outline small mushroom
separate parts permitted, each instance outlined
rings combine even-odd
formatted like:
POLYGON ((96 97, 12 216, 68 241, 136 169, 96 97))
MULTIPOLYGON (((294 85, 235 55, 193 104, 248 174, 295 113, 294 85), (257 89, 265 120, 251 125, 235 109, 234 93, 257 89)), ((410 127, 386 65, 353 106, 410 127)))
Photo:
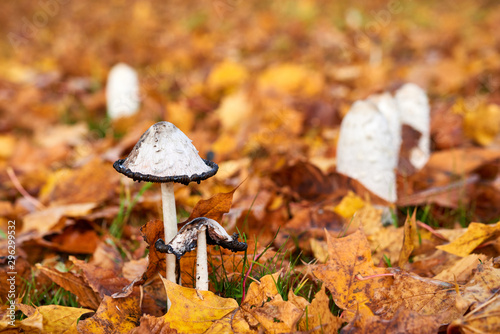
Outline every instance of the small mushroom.
MULTIPOLYGON (((112 165, 117 171, 136 181, 145 181, 161 183, 161 187, 163 210, 163 217, 165 233, 165 240, 169 241, 173 239, 177 232, 177 221, 173 183, 175 182, 187 185, 191 182, 199 182, 216 174, 219 166, 213 162, 202 159, 188 137, 173 124, 164 121, 153 124, 141 137, 126 159, 119 159, 112 165)), ((175 257, 167 254, 167 279, 175 283, 175 257)))
POLYGON ((117 63, 110 71, 108 77, 106 88, 107 112, 110 119, 113 120, 123 117, 130 116, 134 114, 138 111, 140 103, 139 90, 139 82, 137 73, 133 68, 123 63, 117 63))
POLYGON ((430 156, 430 108, 427 96, 424 90, 417 85, 412 83, 407 83, 395 92, 395 99, 398 105, 401 115, 401 122, 410 126, 422 134, 418 142, 418 146, 413 148, 410 153, 410 163, 417 169, 421 169, 427 162, 430 156))
POLYGON ((337 146, 337 171, 359 181, 368 189, 378 196, 393 203, 396 199, 396 184, 394 167, 396 166, 397 156, 393 149, 392 135, 386 118, 380 113, 375 105, 366 101, 356 101, 342 121, 337 146))
POLYGON ((196 289, 200 290, 207 291, 209 282, 208 277, 207 254, 207 244, 212 245, 219 245, 234 252, 247 250, 247 244, 243 242, 238 241, 239 233, 234 233, 231 237, 218 222, 212 219, 204 217, 194 219, 183 226, 172 240, 167 245, 162 239, 158 239, 155 245, 156 249, 160 252, 170 254, 174 254, 179 260, 185 253, 194 249, 197 243, 196 284, 196 289))

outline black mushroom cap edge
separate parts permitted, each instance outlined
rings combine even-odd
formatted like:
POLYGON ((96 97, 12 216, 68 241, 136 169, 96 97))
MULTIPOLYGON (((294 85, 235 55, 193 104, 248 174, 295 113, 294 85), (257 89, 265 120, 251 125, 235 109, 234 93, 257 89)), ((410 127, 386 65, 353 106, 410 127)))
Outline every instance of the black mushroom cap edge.
POLYGON ((210 171, 199 174, 194 174, 190 176, 187 175, 169 176, 162 177, 148 174, 143 174, 138 172, 134 172, 129 169, 124 167, 123 164, 126 159, 120 159, 115 161, 113 165, 114 169, 119 172, 136 181, 142 181, 158 183, 162 183, 175 182, 187 185, 191 182, 197 182, 199 185, 200 181, 201 181, 209 178, 216 174, 219 168, 219 167, 215 162, 204 159, 202 159, 207 166, 211 167, 210 171))
MULTIPOLYGON (((219 236, 209 224, 205 232, 207 236, 206 240, 208 245, 218 245, 233 252, 244 251, 247 249, 248 245, 244 242, 238 241, 239 235, 238 233, 233 233, 230 240, 225 240, 219 236)), ((197 239, 191 240, 187 240, 183 247, 178 251, 173 248, 170 244, 166 244, 161 238, 156 241, 154 246, 158 252, 162 253, 173 254, 179 259, 187 252, 191 251, 197 247, 197 239)), ((203 224, 197 224, 207 218, 203 217, 198 217, 187 223, 179 232, 180 233, 184 229, 194 225, 197 230, 200 226, 195 225, 205 225, 203 224)))

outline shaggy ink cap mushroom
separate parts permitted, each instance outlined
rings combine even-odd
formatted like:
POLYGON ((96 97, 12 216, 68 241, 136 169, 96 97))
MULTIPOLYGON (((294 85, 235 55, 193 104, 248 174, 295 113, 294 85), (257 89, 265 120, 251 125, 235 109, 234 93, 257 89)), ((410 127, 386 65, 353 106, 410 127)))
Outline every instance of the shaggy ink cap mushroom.
POLYGON ((202 227, 206 227, 207 245, 217 245, 230 250, 233 252, 243 251, 247 249, 247 243, 238 241, 239 235, 237 232, 230 236, 221 225, 215 220, 204 217, 200 217, 194 219, 183 226, 172 240, 167 245, 162 239, 158 239, 155 246, 158 251, 164 253, 173 254, 179 259, 187 252, 191 251, 196 248, 199 233, 202 227))
MULTIPOLYGON (((192 182, 199 182, 212 176, 218 171, 218 166, 213 162, 202 159, 188 137, 174 125, 168 122, 158 122, 150 127, 141 137, 127 158, 118 160, 112 165, 116 170, 134 180, 161 183, 162 206, 165 237, 168 243, 177 235, 177 219, 173 183, 177 182, 186 185, 192 182)), ((176 282, 175 255, 166 255, 166 279, 172 282, 176 282)))
POLYGON ((379 111, 375 105, 367 101, 356 101, 342 121, 337 146, 337 171, 359 181, 369 190, 386 201, 395 202, 397 198, 396 187, 396 180, 394 168, 397 163, 397 155, 392 148, 393 140, 387 120, 379 111))
POLYGON ((155 246, 158 251, 169 254, 174 254, 179 260, 181 256, 197 247, 196 276, 196 289, 204 291, 208 291, 209 286, 208 271, 207 244, 218 245, 234 252, 247 250, 247 244, 243 242, 238 241, 239 233, 234 233, 231 237, 217 221, 204 217, 194 219, 186 224, 167 245, 162 239, 158 239, 155 246))
POLYGON ((174 125, 171 123, 163 121, 155 124, 148 129, 141 137, 127 158, 118 160, 112 165, 116 170, 121 173, 136 181, 145 181, 159 183, 176 182, 186 185, 192 182, 200 183, 200 181, 207 179, 216 174, 218 170, 218 165, 211 161, 202 159, 188 137, 174 125))

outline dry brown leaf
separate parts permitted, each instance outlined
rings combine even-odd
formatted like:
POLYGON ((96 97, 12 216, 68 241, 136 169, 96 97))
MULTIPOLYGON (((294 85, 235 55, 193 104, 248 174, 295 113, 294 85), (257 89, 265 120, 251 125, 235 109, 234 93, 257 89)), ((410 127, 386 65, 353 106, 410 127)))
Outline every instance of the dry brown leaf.
POLYGON ((452 282, 456 281, 459 282, 465 282, 469 280, 472 275, 473 270, 477 267, 479 263, 485 262, 487 258, 484 254, 471 254, 453 263, 453 265, 440 272, 438 275, 434 276, 434 279, 452 282))
POLYGON ((219 193, 207 200, 200 200, 193 209, 193 210, 190 216, 186 221, 190 221, 198 217, 204 217, 213 219, 221 223, 223 214, 228 213, 231 208, 232 201, 233 195, 237 188, 236 188, 231 191, 227 193, 219 193))
POLYGON ((90 318, 80 321, 77 326, 78 332, 87 334, 108 333, 125 333, 135 328, 139 322, 140 316, 141 315, 140 302, 138 297, 129 297, 116 299, 105 295, 95 314, 90 318))
POLYGON ((107 199, 113 197, 118 188, 119 174, 112 169, 110 163, 103 162, 100 158, 94 158, 82 167, 61 173, 54 174, 48 181, 41 193, 41 200, 45 203, 50 203, 53 205, 60 205, 80 203, 101 203, 107 199))
POLYGON ((500 268, 495 268, 491 260, 489 261, 479 264, 474 275, 471 279, 460 291, 463 298, 469 306, 475 303, 482 303, 490 299, 500 288, 500 268))
POLYGON ((311 333, 334 333, 338 331, 344 321, 340 318, 335 316, 331 313, 329 305, 330 301, 325 291, 325 285, 323 285, 321 289, 315 296, 311 303, 307 306, 307 310, 304 310, 304 314, 299 325, 299 330, 303 331, 307 331, 311 333))
POLYGON ((297 331, 297 324, 303 314, 303 310, 299 308, 290 301, 283 301, 281 295, 277 295, 273 300, 266 302, 263 306, 249 309, 249 311, 253 316, 262 326, 268 333, 287 333, 297 331))
POLYGON ((343 334, 364 334, 379 333, 396 334, 400 333, 417 334, 432 334, 437 333, 441 324, 439 318, 435 316, 425 316, 404 308, 398 309, 393 318, 389 320, 385 320, 380 317, 375 316, 363 320, 358 317, 340 331, 343 334))
POLYGON ((96 310, 99 306, 101 299, 98 293, 95 292, 82 277, 77 276, 70 272, 59 272, 58 270, 37 265, 37 267, 41 272, 49 277, 52 281, 66 290, 69 291, 78 297, 78 301, 82 306, 90 308, 96 310))
POLYGON ((416 221, 416 209, 411 216, 411 219, 409 215, 408 215, 405 222, 404 229, 404 234, 403 243, 399 257, 398 264, 400 268, 404 269, 406 264, 407 264, 412 253, 416 245, 418 245, 418 241, 416 221))
POLYGON ((34 230, 43 235, 49 232, 64 217, 77 217, 86 215, 98 205, 94 202, 90 203, 85 203, 65 205, 50 207, 24 216, 23 221, 23 231, 27 231, 34 230))
POLYGON ((393 269, 394 275, 393 283, 388 287, 377 289, 374 296, 371 300, 370 306, 375 314, 380 316, 384 319, 391 319, 396 314, 397 310, 401 307, 414 311, 422 315, 445 315, 443 322, 448 322, 459 315, 459 311, 455 309, 456 290, 454 284, 428 278, 421 277, 412 273, 401 271, 398 269, 393 269))
POLYGON ((271 275, 267 275, 261 278, 259 282, 252 282, 244 299, 241 304, 242 308, 249 310, 255 307, 261 307, 268 300, 272 300, 278 293, 276 285, 278 278, 281 273, 281 270, 271 275))
POLYGON ((448 333, 455 333, 455 330, 465 334, 486 333, 496 333, 500 332, 500 296, 497 294, 487 301, 477 305, 473 310, 464 316, 452 322, 448 328, 448 333))
POLYGON ((370 304, 376 290, 390 286, 392 282, 392 277, 376 277, 372 279, 364 280, 358 280, 359 276, 369 276, 389 273, 387 269, 375 267, 372 260, 370 248, 367 239, 361 230, 344 238, 336 238, 328 233, 327 238, 329 253, 329 258, 326 264, 318 265, 313 269, 313 274, 324 283, 331 293, 337 306, 347 311, 347 319, 352 319, 355 313, 360 312, 369 316, 373 315, 370 304))
POLYGON ((81 260, 79 260, 72 256, 68 259, 73 262, 76 268, 80 269, 86 282, 88 282, 89 286, 103 298, 111 295, 121 290, 125 286, 130 283, 127 279, 120 277, 118 273, 111 269, 103 268, 98 267, 81 260))

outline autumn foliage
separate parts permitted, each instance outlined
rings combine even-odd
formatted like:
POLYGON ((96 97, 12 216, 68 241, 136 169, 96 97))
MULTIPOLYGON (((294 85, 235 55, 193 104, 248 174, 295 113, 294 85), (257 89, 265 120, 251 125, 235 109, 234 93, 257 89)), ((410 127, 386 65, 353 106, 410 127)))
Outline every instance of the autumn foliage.
POLYGON ((494 1, 320 1, 308 0, 260 2, 228 0, 192 1, 128 0, 106 1, 3 1, 0 13, 0 216, 0 331, 7 333, 483 333, 500 333, 500 22, 500 5, 494 1), (196 252, 185 253, 178 265, 182 286, 165 280, 165 255, 155 250, 155 241, 164 236, 159 185, 133 181, 114 171, 113 161, 126 157, 144 132, 157 121, 172 122, 191 139, 201 157, 218 163, 218 174, 198 184, 174 185, 179 227, 198 216, 217 220, 231 234, 237 231, 248 244, 248 251, 235 253, 209 245, 210 292, 194 290, 196 252), (355 102, 386 91, 392 94, 409 81, 424 89, 430 102, 430 158, 421 170, 408 163, 409 153, 422 134, 404 125, 401 129, 401 148, 395 175, 398 199, 391 203, 375 195, 360 182, 336 171, 340 123, 355 102), (109 69, 122 61, 138 72, 137 113, 114 119, 107 113, 106 86, 109 69), (166 312, 167 295, 173 306, 166 312))

